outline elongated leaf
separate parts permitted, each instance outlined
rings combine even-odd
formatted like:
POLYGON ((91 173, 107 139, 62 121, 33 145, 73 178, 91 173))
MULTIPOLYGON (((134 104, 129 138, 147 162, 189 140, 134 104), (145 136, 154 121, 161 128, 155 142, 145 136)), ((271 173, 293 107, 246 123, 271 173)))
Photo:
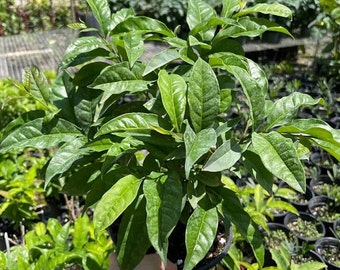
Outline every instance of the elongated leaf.
POLYGON ((234 192, 226 188, 221 189, 217 189, 223 199, 222 204, 222 210, 224 217, 234 224, 236 226, 237 230, 250 244, 253 250, 258 263, 262 266, 264 262, 264 249, 261 232, 259 230, 257 225, 255 225, 248 213, 244 209, 234 192))
POLYGON ((203 168, 204 171, 216 172, 225 170, 230 168, 241 158, 241 154, 243 150, 237 142, 233 140, 228 140, 220 146, 216 150, 211 156, 206 163, 203 168))
POLYGON ((230 18, 232 14, 240 9, 240 2, 237 0, 223 0, 222 3, 223 3, 222 16, 228 18, 230 18))
POLYGON ((310 96, 309 95, 297 92, 295 92, 290 95, 286 97, 281 98, 275 102, 271 108, 268 113, 267 120, 267 127, 266 125, 267 130, 273 127, 283 125, 289 123, 298 115, 299 109, 303 106, 310 106, 324 103, 323 99, 315 99, 310 96))
POLYGON ((273 179, 273 174, 269 172, 263 164, 261 160, 259 154, 258 156, 255 152, 248 150, 243 153, 242 155, 243 157, 242 162, 248 171, 266 191, 270 194, 272 193, 273 179))
MULTIPOLYGON (((186 20, 191 31, 194 28, 199 25, 208 23, 208 22, 211 18, 216 17, 216 12, 213 7, 204 1, 202 0, 189 0, 188 3, 187 17, 186 20)), ((214 36, 215 31, 216 27, 212 27, 212 28, 208 30, 203 32, 201 36, 202 36, 203 40, 211 40, 214 36)))
POLYGON ((45 187, 48 185, 52 178, 57 175, 62 174, 70 168, 74 162, 82 157, 86 152, 82 148, 88 140, 84 137, 79 137, 69 141, 62 145, 51 159, 47 167, 45 177, 45 187))
POLYGON ((185 234, 185 238, 187 254, 184 264, 184 270, 190 270, 194 268, 206 255, 212 245, 216 235, 218 224, 218 213, 216 208, 212 208, 208 210, 206 210, 198 206, 194 211, 190 217, 188 221, 186 230, 185 234))
POLYGON ((69 222, 64 225, 63 225, 58 234, 55 240, 55 244, 54 248, 57 254, 61 254, 69 250, 68 249, 69 244, 68 241, 69 240, 69 236, 70 222, 69 222))
POLYGON ((155 19, 150 18, 150 17, 139 16, 137 17, 129 17, 125 20, 120 23, 112 30, 111 35, 128 34, 134 35, 136 34, 157 33, 162 34, 168 37, 175 37, 175 34, 163 23, 155 19))
POLYGON ((154 127, 160 127, 160 120, 158 114, 140 113, 128 113, 119 116, 109 121, 102 126, 97 132, 96 136, 98 136, 110 133, 113 134, 118 134, 124 132, 132 134, 142 135, 149 131, 154 130, 154 127))
POLYGON ((35 99, 41 103, 47 108, 51 107, 50 92, 49 86, 46 77, 42 71, 37 67, 36 66, 32 66, 32 67, 25 69, 24 80, 23 84, 25 88, 35 99))
POLYGON ((290 125, 280 127, 277 131, 281 133, 289 133, 293 135, 298 136, 306 137, 313 141, 316 144, 327 151, 340 161, 340 134, 339 130, 333 128, 323 121, 318 119, 298 119, 291 122, 290 125))
POLYGON ((160 256, 163 262, 167 262, 168 238, 175 227, 180 217, 182 201, 182 185, 177 174, 171 174, 169 175, 162 175, 155 179, 147 179, 144 183, 143 188, 147 203, 146 205, 147 215, 147 228, 150 241, 160 256))
POLYGON ((188 99, 190 118, 195 132, 199 132, 199 131, 212 125, 212 124, 219 113, 220 97, 220 91, 218 82, 216 76, 214 72, 208 63, 201 59, 198 59, 194 65, 191 73, 190 78, 188 89, 188 99))
POLYGON ((152 58, 147 65, 143 74, 143 76, 144 76, 150 73, 158 68, 162 67, 171 62, 177 59, 179 59, 179 53, 177 49, 173 49, 171 48, 162 51, 154 56, 152 58))
POLYGON ((297 151, 293 142, 291 139, 283 137, 283 136, 276 132, 272 132, 267 134, 258 134, 254 132, 252 135, 252 143, 256 152, 260 157, 264 165, 271 173, 290 185, 291 187, 300 192, 305 192, 306 187, 306 183, 305 174, 303 167, 298 157, 297 151))
POLYGON ((266 3, 259 3, 254 6, 240 11, 236 14, 235 13, 234 17, 238 17, 246 15, 253 13, 257 13, 268 14, 282 17, 287 18, 292 18, 292 11, 287 7, 281 4, 277 3, 268 4, 266 3))
POLYGON ((265 114, 265 100, 268 89, 268 82, 265 74, 263 70, 254 62, 248 59, 249 70, 244 69, 234 65, 225 65, 226 70, 233 74, 238 80, 242 86, 243 91, 247 98, 247 104, 249 107, 254 129, 256 129, 264 118, 265 114))
POLYGON ((184 118, 186 106, 186 99, 187 85, 184 79, 180 76, 176 74, 167 74, 166 70, 161 70, 159 74, 158 79, 158 84, 160 91, 163 105, 171 120, 173 126, 177 132, 180 132, 181 128, 184 118))
POLYGON ((195 163, 200 158, 209 151, 211 147, 215 146, 217 139, 217 137, 214 129, 205 129, 196 134, 194 132, 188 124, 186 130, 184 134, 184 141, 186 150, 185 171, 186 177, 188 180, 190 173, 191 169, 195 163))
POLYGON ((90 225, 89 218, 86 214, 82 216, 79 216, 75 222, 74 226, 74 230, 72 242, 75 249, 82 249, 88 241, 88 236, 90 225))
POLYGON ((36 148, 37 149, 52 148, 57 146, 63 142, 71 141, 78 137, 82 135, 76 126, 62 119, 54 119, 48 123, 44 123, 44 119, 40 118, 29 122, 23 125, 4 138, 0 145, 1 147, 0 152, 4 152, 13 149, 18 148, 22 149, 28 147, 36 148))
POLYGON ((103 35, 106 36, 110 29, 109 27, 111 22, 111 13, 108 1, 104 0, 86 0, 94 16, 100 27, 100 29, 103 35))
POLYGON ((145 224, 146 224, 146 202, 145 197, 141 195, 125 210, 119 229, 118 234, 118 242, 116 243, 118 248, 117 255, 117 260, 119 265, 121 269, 131 270, 135 269, 138 264, 143 258, 147 250, 151 245, 145 224))
POLYGON ((95 50, 96 49, 102 48, 106 48, 106 44, 103 41, 103 40, 97 37, 93 36, 89 37, 84 37, 78 38, 71 42, 67 49, 66 50, 61 64, 61 68, 66 68, 72 64, 76 59, 79 55, 83 54, 88 53, 95 50))
POLYGON ((130 36, 124 36, 123 39, 127 56, 129 61, 130 66, 132 67, 137 60, 141 57, 144 51, 144 44, 143 39, 141 35, 132 35, 130 36))
POLYGON ((102 196, 97 205, 94 211, 94 215, 93 220, 96 232, 102 230, 106 228, 114 222, 134 200, 136 198, 140 184, 141 184, 141 180, 132 175, 127 175, 119 180, 102 196))

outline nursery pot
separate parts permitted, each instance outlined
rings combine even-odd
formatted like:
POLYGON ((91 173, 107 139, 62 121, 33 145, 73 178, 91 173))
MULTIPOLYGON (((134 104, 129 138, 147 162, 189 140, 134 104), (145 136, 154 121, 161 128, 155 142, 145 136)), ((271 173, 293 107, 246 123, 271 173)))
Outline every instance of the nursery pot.
POLYGON ((336 220, 340 218, 340 205, 336 203, 336 201, 326 196, 322 195, 323 196, 316 196, 311 199, 308 204, 308 208, 309 212, 325 225, 326 231, 326 236, 333 236, 332 229, 333 229, 333 225, 336 220), (333 219, 329 214, 334 214, 334 215, 333 219))
POLYGON ((325 195, 326 195, 322 188, 322 187, 324 184, 331 185, 333 184, 332 180, 330 179, 328 175, 320 175, 318 179, 312 179, 310 182, 310 187, 313 192, 316 196, 325 195))
POLYGON ((287 214, 284 219, 284 225, 290 230, 292 234, 298 238, 300 242, 304 242, 313 243, 317 241, 320 237, 324 237, 326 232, 325 227, 323 223, 317 220, 317 218, 310 214, 305 212, 299 212, 299 215, 291 213, 287 214), (315 233, 312 235, 307 235, 311 232, 313 232, 313 229, 315 233))
POLYGON ((328 267, 328 270, 333 270, 340 269, 340 240, 332 237, 325 237, 318 239, 315 244, 315 251, 323 258, 326 263, 328 267), (333 254, 333 256, 330 255, 333 254))

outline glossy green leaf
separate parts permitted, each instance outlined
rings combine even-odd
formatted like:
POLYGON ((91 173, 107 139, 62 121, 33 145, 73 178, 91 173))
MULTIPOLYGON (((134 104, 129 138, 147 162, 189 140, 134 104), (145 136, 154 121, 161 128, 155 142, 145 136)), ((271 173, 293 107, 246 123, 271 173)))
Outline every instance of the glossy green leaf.
POLYGON ((171 48, 164 50, 157 54, 153 56, 147 65, 143 74, 143 76, 144 76, 159 68, 160 68, 173 61, 177 59, 179 59, 179 53, 177 49, 174 49, 171 48))
POLYGON ((297 151, 293 142, 291 139, 283 137, 282 135, 277 132, 273 132, 266 134, 259 134, 254 132, 252 135, 252 143, 254 148, 256 152, 260 157, 264 165, 272 174, 290 185, 291 187, 300 192, 305 192, 306 186, 306 182, 304 169, 298 157, 297 151))
POLYGON ((61 146, 53 156, 47 166, 45 176, 45 188, 49 183, 54 176, 62 174, 70 168, 74 162, 81 158, 86 152, 81 148, 87 143, 87 138, 83 137, 79 137, 72 140, 68 141, 61 146))
POLYGON ((62 227, 59 231, 59 232, 55 240, 55 244, 54 248, 57 253, 61 254, 64 252, 69 250, 69 236, 70 222, 69 222, 62 226, 62 227))
POLYGON ((61 229, 62 229, 62 226, 58 220, 53 218, 49 218, 47 222, 47 229, 50 234, 55 242, 57 241, 57 238, 59 234, 61 229))
POLYGON ((268 4, 266 3, 259 3, 249 8, 244 9, 235 14, 234 17, 238 17, 247 15, 253 13, 257 13, 268 14, 282 17, 287 18, 292 18, 292 13, 291 9, 284 5, 277 3, 268 4))
POLYGON ((78 137, 82 135, 78 129, 72 124, 62 119, 54 119, 48 123, 44 123, 44 119, 40 118, 29 122, 21 126, 4 138, 0 145, 1 147, 0 152, 4 152, 13 149, 18 148, 22 149, 28 147, 30 147, 38 149, 42 149, 46 148, 50 149, 57 146, 63 142, 71 141, 78 137))
POLYGON ((130 36, 124 36, 123 39, 127 56, 129 61, 130 66, 132 67, 137 60, 141 57, 144 51, 144 43, 143 39, 141 35, 132 35, 130 36))
POLYGON ((204 155, 209 152, 211 148, 215 146, 217 139, 215 130, 211 128, 202 130, 198 133, 196 135, 189 125, 187 125, 184 135, 184 140, 186 152, 185 169, 186 178, 188 179, 192 168, 196 161, 204 155))
POLYGON ((225 218, 232 222, 236 227, 238 232, 249 242, 251 246, 258 263, 262 266, 264 262, 264 246, 262 240, 262 235, 258 228, 254 223, 248 213, 244 209, 238 198, 234 192, 226 188, 218 190, 223 200, 222 203, 222 212, 225 218))
POLYGON ((93 220, 96 231, 100 231, 105 229, 115 221, 126 209, 134 200, 136 198, 140 184, 141 184, 141 180, 132 175, 127 175, 116 182, 101 198, 95 208, 93 220))
POLYGON ((98 61, 91 63, 89 63, 81 67, 74 76, 73 81, 72 81, 74 85, 81 86, 87 86, 91 84, 105 67, 109 66, 109 63, 102 61, 104 62, 98 61))
POLYGON ((88 241, 88 236, 90 225, 89 217, 85 214, 86 215, 80 216, 76 219, 74 226, 74 229, 72 241, 73 245, 75 248, 76 249, 82 249, 88 241))
POLYGON ((149 17, 139 16, 137 17, 129 17, 125 20, 120 23, 112 30, 111 35, 128 34, 134 35, 137 34, 156 33, 164 35, 168 37, 175 37, 175 34, 163 23, 162 22, 155 19, 149 17))
MULTIPOLYGON (((187 16, 186 20, 190 30, 194 29, 194 28, 199 25, 208 23, 208 22, 211 18, 216 17, 216 12, 213 7, 206 2, 202 0, 188 0, 187 16)), ((202 36, 203 40, 211 40, 214 36, 216 27, 212 27, 212 28, 207 30, 203 32, 201 36, 202 36)))
POLYGON ((67 49, 66 49, 61 65, 62 68, 66 68, 69 66, 74 65, 75 60, 81 56, 83 54, 85 54, 100 48, 106 48, 106 44, 103 40, 99 38, 94 36, 89 36, 91 37, 84 37, 78 38, 71 42, 67 49))
POLYGON ((313 141, 316 144, 327 151, 340 161, 340 133, 338 129, 334 129, 322 120, 316 119, 296 119, 290 123, 290 125, 280 127, 277 131, 281 133, 289 133, 296 136, 306 137, 313 141))
POLYGON ((111 13, 109 5, 109 2, 105 0, 86 0, 94 16, 100 27, 100 29, 104 36, 106 36, 110 29, 109 27, 111 22, 111 13))
POLYGON ((125 132, 131 134, 142 135, 147 133, 154 129, 154 127, 160 127, 160 120, 158 114, 140 113, 128 113, 119 116, 105 123, 97 132, 96 136, 98 136, 110 133, 113 134, 119 134, 125 132))
POLYGON ((184 79, 180 76, 176 74, 168 74, 165 70, 161 70, 158 76, 158 84, 160 91, 163 105, 171 120, 173 126, 177 132, 180 132, 182 124, 184 119, 186 107, 186 101, 187 85, 184 79))
POLYGON ((25 70, 23 84, 25 88, 33 97, 47 108, 51 107, 50 94, 50 90, 46 77, 42 71, 37 67, 33 66, 26 69, 25 70))
POLYGON ((190 119, 196 133, 203 129, 211 126, 214 121, 219 113, 220 97, 220 90, 218 82, 215 74, 210 65, 202 59, 198 59, 194 65, 191 73, 190 78, 188 89, 188 99, 190 119))
POLYGON ((223 143, 220 147, 218 147, 215 151, 210 157, 206 163, 203 168, 204 171, 216 172, 225 170, 230 168, 241 158, 241 154, 243 150, 237 142, 233 140, 227 140, 227 141, 223 143))
POLYGON ((266 75, 262 69, 254 62, 249 59, 248 58, 249 70, 240 67, 235 65, 225 65, 226 70, 233 74, 237 79, 240 83, 243 91, 247 98, 247 105, 249 106, 253 127, 255 129, 259 126, 265 115, 265 100, 268 89, 268 83, 266 75))
POLYGON ((243 153, 242 156, 242 162, 247 170, 266 191, 270 194, 272 193, 272 188, 274 179, 273 178, 273 174, 269 172, 263 164, 259 155, 252 151, 248 150, 243 153))
POLYGON ((119 265, 121 269, 131 270, 135 269, 138 264, 143 258, 147 250, 151 245, 145 224, 146 224, 146 202, 145 197, 141 195, 127 208, 120 223, 118 234, 117 251, 117 260, 119 265))
POLYGON ((221 13, 223 17, 229 18, 232 17, 231 15, 240 9, 240 2, 237 0, 223 0, 222 2, 223 6, 222 13, 221 13))
POLYGON ((266 127, 268 131, 271 128, 289 123, 296 117, 298 113, 300 108, 304 106, 310 106, 324 103, 323 99, 315 99, 310 96, 309 95, 297 92, 294 92, 288 96, 280 98, 273 104, 268 113, 267 119, 267 123, 266 127))
POLYGON ((167 175, 160 175, 155 178, 152 176, 144 181, 143 189, 146 199, 147 223, 147 227, 149 238, 153 246, 161 257, 162 261, 166 263, 167 259, 168 245, 168 238, 175 227, 180 217, 182 201, 182 185, 177 174, 171 174, 167 175))
POLYGON ((212 245, 216 235, 218 224, 218 212, 216 208, 212 208, 208 210, 206 210, 198 206, 194 211, 190 217, 188 221, 186 230, 185 235, 185 239, 187 254, 184 263, 184 270, 191 270, 205 257, 209 250, 212 245))

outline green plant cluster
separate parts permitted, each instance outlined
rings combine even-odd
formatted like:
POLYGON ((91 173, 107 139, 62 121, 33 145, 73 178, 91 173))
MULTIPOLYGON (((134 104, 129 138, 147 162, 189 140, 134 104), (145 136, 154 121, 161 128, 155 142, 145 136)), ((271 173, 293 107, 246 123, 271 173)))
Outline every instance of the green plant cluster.
MULTIPOLYGON (((27 1, 24 5, 17 5, 14 0, 0 0, 0 36, 11 35, 27 32, 56 29, 56 28, 65 27, 72 22, 72 16, 70 6, 59 5, 58 1, 40 0, 27 1)), ((79 12, 85 8, 85 7, 81 0, 79 3, 76 3, 76 11, 79 12)), ((66 5, 69 2, 64 1, 66 5)))
POLYGON ((73 225, 69 222, 62 226, 57 219, 50 218, 46 224, 41 222, 36 223, 33 229, 25 234, 25 245, 17 245, 5 253, 0 252, 0 268, 4 270, 14 270, 69 269, 83 269, 87 270, 100 269, 108 269, 109 265, 108 257, 113 248, 112 243, 105 232, 95 235, 92 222, 86 214, 76 220, 73 225))

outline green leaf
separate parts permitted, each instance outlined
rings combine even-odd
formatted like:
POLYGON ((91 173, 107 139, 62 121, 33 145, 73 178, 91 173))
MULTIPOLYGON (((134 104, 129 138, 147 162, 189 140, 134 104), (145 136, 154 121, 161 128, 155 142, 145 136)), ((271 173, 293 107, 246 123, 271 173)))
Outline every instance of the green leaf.
POLYGON ((59 234, 62 227, 58 220, 54 218, 49 218, 47 224, 47 229, 50 234, 55 242, 57 241, 57 238, 59 234))
POLYGON ((117 134, 126 133, 139 135, 148 134, 152 130, 154 130, 154 127, 159 127, 161 121, 157 114, 143 113, 126 113, 115 118, 105 123, 97 132, 96 136, 98 136, 110 133, 111 134, 117 134))
POLYGON ((97 231, 103 230, 113 223, 125 210, 134 200, 136 198, 140 184, 141 184, 141 180, 132 175, 127 175, 119 180, 102 196, 97 205, 94 211, 94 215, 93 219, 96 232, 97 231))
POLYGON ((249 70, 240 67, 235 65, 225 65, 226 70, 234 75, 240 83, 243 91, 247 98, 247 105, 249 106, 253 127, 255 129, 259 126, 265 115, 265 100, 268 89, 268 82, 266 76, 264 72, 256 63, 249 59, 247 59, 249 66, 249 70))
POLYGON ((55 244, 54 248, 56 252, 56 253, 63 254, 64 252, 69 250, 69 236, 70 222, 69 222, 62 226, 62 227, 59 231, 57 236, 55 239, 55 244))
POLYGON ((306 186, 305 174, 304 169, 298 157, 297 151, 293 142, 291 139, 283 137, 282 135, 277 132, 273 132, 266 134, 259 134, 254 132, 252 135, 252 143, 255 150, 260 157, 265 167, 275 176, 279 178, 288 184, 293 188, 299 192, 305 192, 306 186))
POLYGON ((71 141, 78 137, 82 135, 76 126, 65 120, 61 119, 54 119, 50 122, 44 124, 44 119, 40 118, 29 122, 23 125, 15 130, 10 134, 4 138, 0 145, 1 147, 0 152, 5 152, 17 148, 23 149, 24 148, 30 147, 38 149, 43 149, 45 148, 50 149, 57 146, 63 142, 71 141))
POLYGON ((270 194, 272 193, 273 179, 273 174, 266 169, 261 160, 259 154, 258 156, 255 152, 248 150, 246 151, 242 154, 243 158, 242 157, 242 162, 247 170, 266 191, 270 194))
POLYGON ((258 228, 254 223, 248 213, 244 209, 238 198, 233 191, 226 188, 221 189, 217 189, 223 199, 222 204, 222 211, 225 218, 226 218, 236 226, 237 230, 250 244, 253 250, 258 263, 262 266, 264 262, 264 246, 262 240, 262 235, 258 228))
POLYGON ((223 6, 222 13, 221 13, 223 17, 230 18, 232 14, 240 9, 240 2, 237 0, 224 0, 223 2, 222 0, 223 6))
POLYGON ((211 128, 202 130, 198 133, 196 135, 189 125, 187 125, 184 135, 184 140, 186 152, 185 169, 186 178, 188 179, 190 174, 191 169, 195 163, 197 161, 205 154, 210 151, 210 148, 214 147, 216 143, 217 139, 215 130, 211 128))
POLYGON ((152 175, 147 179, 144 182, 143 188, 147 203, 146 202, 147 220, 147 227, 149 238, 153 246, 161 257, 162 261, 166 263, 167 259, 168 243, 168 238, 175 227, 180 217, 182 201, 182 185, 177 174, 171 173, 168 175, 164 175, 154 176, 152 175))
POLYGON ((298 115, 299 109, 303 106, 310 106, 318 104, 322 104, 325 102, 321 99, 315 99, 310 96, 309 95, 297 92, 295 92, 287 96, 281 98, 274 102, 268 113, 266 129, 268 130, 271 128, 289 123, 298 115))
POLYGON ((89 36, 91 37, 84 37, 78 38, 71 42, 67 49, 66 50, 63 59, 61 63, 61 68, 66 68, 69 66, 75 65, 76 61, 76 60, 80 55, 88 53, 97 49, 102 48, 100 49, 106 48, 106 44, 103 40, 99 38, 94 36, 89 36))
POLYGON ((93 82, 100 73, 105 67, 109 66, 109 63, 102 61, 104 62, 98 61, 91 63, 89 63, 81 67, 74 76, 73 81, 72 81, 74 85, 81 86, 87 86, 93 82))
POLYGON ((86 0, 94 16, 100 27, 100 29, 104 36, 106 36, 110 29, 109 27, 111 22, 111 13, 108 1, 104 0, 86 0))
POLYGON ((190 119, 194 129, 196 133, 203 129, 211 126, 215 122, 216 118, 219 113, 220 97, 220 90, 219 86, 218 81, 214 72, 208 63, 201 59, 198 59, 194 65, 191 73, 190 78, 188 89, 188 99, 190 119))
POLYGON ((225 170, 230 168, 241 158, 241 154, 243 150, 237 142, 233 140, 228 140, 225 142, 219 147, 216 150, 210 157, 206 163, 203 168, 204 171, 216 172, 225 170))
POLYGON ((46 78, 44 74, 38 67, 34 66, 33 66, 26 69, 25 70, 24 79, 23 84, 25 88, 35 99, 41 103, 47 108, 51 107, 50 92, 49 86, 46 78))
MULTIPOLYGON (((187 15, 186 20, 190 30, 194 29, 196 26, 208 23, 211 18, 216 17, 216 12, 213 7, 204 1, 200 0, 189 0, 188 2, 187 15)), ((212 28, 208 30, 203 32, 202 35, 203 40, 211 40, 214 36, 216 27, 212 27, 212 28)))
POLYGON ((292 11, 287 7, 281 4, 277 3, 268 4, 266 3, 259 3, 254 6, 246 9, 244 9, 235 14, 234 17, 238 17, 247 15, 253 13, 257 13, 268 14, 282 17, 287 18, 292 18, 292 11))
POLYGON ((151 245, 148 235, 146 225, 146 202, 145 197, 141 194, 125 211, 122 220, 120 224, 118 233, 117 252, 117 260, 119 265, 121 269, 131 270, 135 269, 138 264, 143 258, 147 250, 151 245))
POLYGON ((187 253, 184 264, 184 270, 191 270, 205 257, 209 250, 212 245, 216 235, 218 224, 218 212, 216 208, 212 208, 208 210, 206 210, 198 206, 194 211, 190 217, 188 221, 186 230, 185 235, 185 240, 187 253))
POLYGON ((142 36, 137 34, 138 35, 124 36, 123 39, 124 43, 126 52, 129 62, 130 66, 132 67, 137 60, 141 57, 144 51, 144 44, 142 36))
POLYGON ((72 242, 75 249, 83 249, 83 248, 86 244, 88 241, 88 236, 90 225, 89 218, 86 214, 82 216, 80 216, 75 220, 73 236, 72 242))
POLYGON ((177 49, 174 49, 170 48, 165 50, 164 50, 157 54, 152 57, 152 58, 147 65, 143 74, 143 76, 144 76, 150 73, 158 68, 162 67, 171 62, 179 58, 179 53, 177 49))
POLYGON ((175 37, 175 34, 163 23, 162 22, 155 19, 149 17, 139 16, 137 17, 129 17, 125 20, 118 24, 112 31, 110 35, 130 34, 131 35, 141 34, 154 33, 162 34, 168 37, 175 37))
POLYGON ((329 152, 336 158, 340 161, 340 133, 338 129, 334 129, 322 120, 316 119, 296 119, 290 123, 290 125, 280 127, 277 131, 281 133, 288 133, 296 136, 307 137, 322 148, 329 152))
POLYGON ((186 107, 186 101, 187 85, 184 79, 180 76, 176 74, 168 74, 165 70, 161 70, 158 76, 158 84, 160 91, 163 105, 171 120, 173 126, 177 132, 180 132, 181 128, 184 118, 186 107))
POLYGON ((87 138, 83 137, 79 137, 74 139, 67 142, 60 147, 51 159, 46 169, 45 178, 45 188, 47 187, 52 178, 65 172, 71 167, 73 163, 81 158, 88 151, 81 149, 87 143, 87 138))

